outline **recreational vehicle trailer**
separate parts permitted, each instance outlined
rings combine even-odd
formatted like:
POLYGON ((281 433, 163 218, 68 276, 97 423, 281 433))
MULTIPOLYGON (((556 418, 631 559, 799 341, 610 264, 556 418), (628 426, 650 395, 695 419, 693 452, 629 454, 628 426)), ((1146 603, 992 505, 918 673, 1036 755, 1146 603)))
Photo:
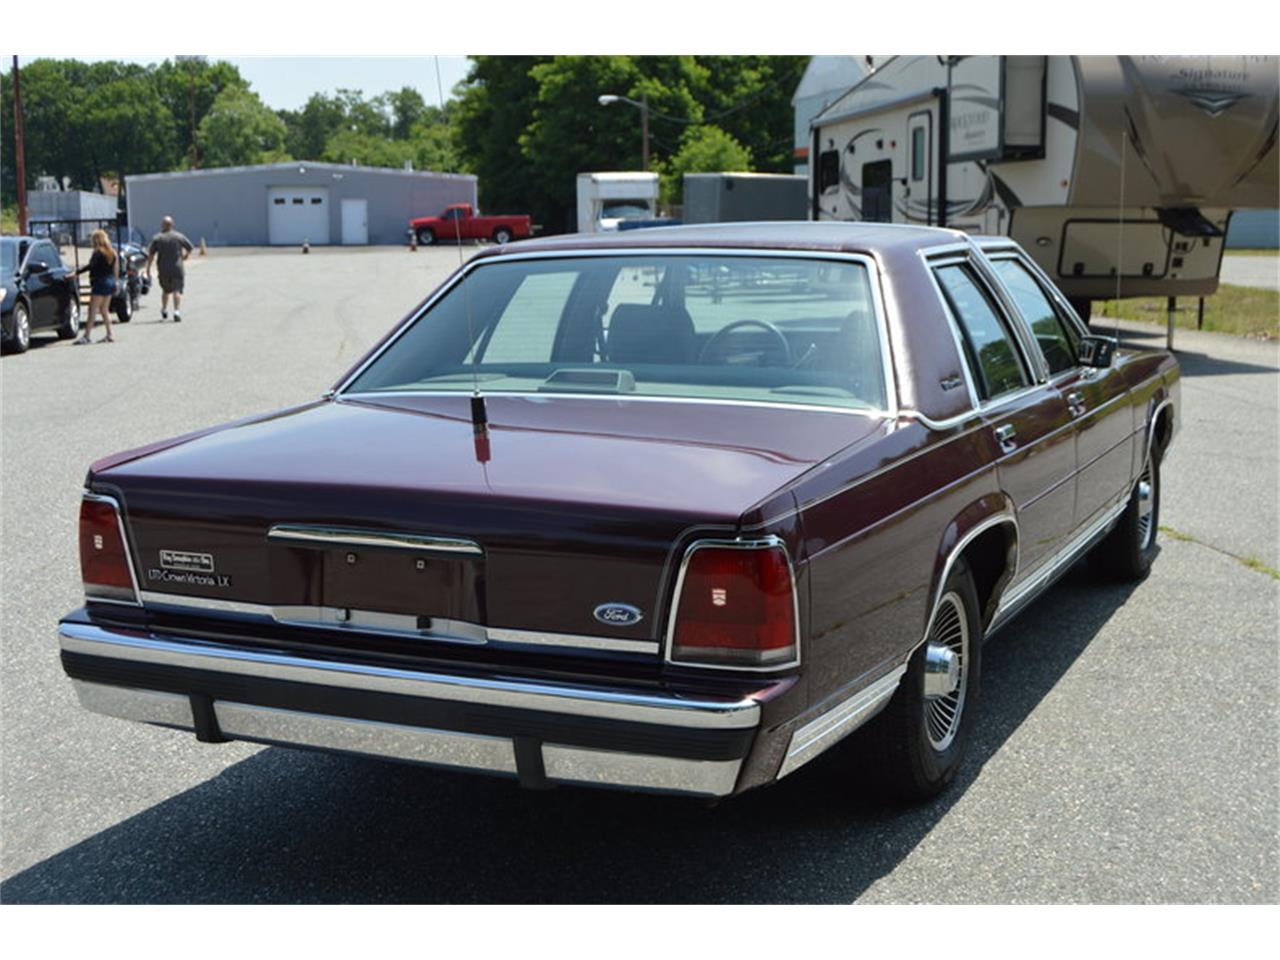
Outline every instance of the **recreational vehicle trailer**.
POLYGON ((1089 301, 1118 296, 1204 296, 1216 291, 1226 226, 1234 209, 1280 205, 1277 121, 1280 104, 1280 58, 1272 56, 1144 57, 1112 56, 907 56, 889 58, 813 119, 810 172, 811 214, 815 219, 867 220, 948 226, 973 233, 1009 235, 1031 253, 1087 320, 1089 301))

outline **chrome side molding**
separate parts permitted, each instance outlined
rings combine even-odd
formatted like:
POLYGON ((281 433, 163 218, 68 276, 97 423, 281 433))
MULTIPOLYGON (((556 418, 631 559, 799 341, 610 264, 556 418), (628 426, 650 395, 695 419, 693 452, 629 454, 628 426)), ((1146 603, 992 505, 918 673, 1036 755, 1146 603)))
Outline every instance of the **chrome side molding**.
POLYGON ((907 666, 902 664, 793 732, 785 757, 776 778, 781 779, 811 760, 870 720, 887 704, 907 670, 907 666))

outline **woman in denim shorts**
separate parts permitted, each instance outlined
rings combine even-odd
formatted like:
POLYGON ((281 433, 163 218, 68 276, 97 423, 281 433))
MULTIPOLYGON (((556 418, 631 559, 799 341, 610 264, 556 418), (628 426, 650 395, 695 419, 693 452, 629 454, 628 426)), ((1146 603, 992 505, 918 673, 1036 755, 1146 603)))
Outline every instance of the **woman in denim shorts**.
POLYGON ((88 271, 90 276, 90 302, 87 322, 84 333, 75 343, 88 344, 92 342, 90 338, 96 316, 100 314, 107 330, 103 342, 114 342, 110 317, 110 304, 118 283, 118 257, 105 230, 99 229, 93 232, 91 240, 94 251, 88 264, 75 272, 80 273, 88 271))

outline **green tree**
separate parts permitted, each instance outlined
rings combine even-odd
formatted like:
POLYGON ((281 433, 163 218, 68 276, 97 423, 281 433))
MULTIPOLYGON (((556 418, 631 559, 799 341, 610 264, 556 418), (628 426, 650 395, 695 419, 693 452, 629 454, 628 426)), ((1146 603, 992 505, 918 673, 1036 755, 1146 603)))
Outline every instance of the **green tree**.
MULTIPOLYGON (((531 120, 539 84, 529 73, 533 67, 551 58, 535 56, 476 56, 467 78, 458 86, 455 127, 456 143, 471 172, 478 176, 481 205, 486 210, 513 212, 536 211, 536 191, 532 172, 520 148, 520 136, 531 120)), ((543 223, 542 214, 534 212, 535 219, 543 223)))
POLYGON ((200 127, 220 95, 228 89, 249 90, 249 84, 241 76, 237 67, 225 61, 209 61, 206 57, 188 56, 165 61, 154 69, 153 80, 157 92, 172 116, 178 154, 192 167, 205 165, 199 135, 200 127))
POLYGON ((403 87, 400 91, 385 93, 385 100, 391 112, 392 118, 391 134, 394 139, 407 140, 412 138, 415 128, 427 119, 427 106, 423 97, 418 91, 410 87, 403 87))
POLYGON ((205 167, 250 165, 289 159, 285 147, 286 128, 284 122, 253 93, 246 89, 233 87, 220 93, 199 128, 198 137, 205 167))
POLYGON ((678 203, 682 197, 683 176, 687 173, 726 172, 752 171, 752 153, 730 135, 716 126, 700 125, 689 129, 682 139, 680 149, 664 164, 661 181, 661 194, 664 203, 678 203))

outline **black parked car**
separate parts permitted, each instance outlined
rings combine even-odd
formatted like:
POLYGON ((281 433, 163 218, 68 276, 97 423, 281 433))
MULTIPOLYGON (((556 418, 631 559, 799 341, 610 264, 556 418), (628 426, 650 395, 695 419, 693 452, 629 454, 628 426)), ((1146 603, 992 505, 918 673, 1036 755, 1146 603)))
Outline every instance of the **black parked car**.
POLYGON ((3 284, 3 299, 0 303, 0 332, 5 350, 20 353, 27 350, 32 332, 46 328, 54 330, 60 338, 69 339, 77 335, 80 322, 79 301, 75 277, 62 260, 59 250, 51 240, 27 236, 0 237, 0 280, 3 284))

